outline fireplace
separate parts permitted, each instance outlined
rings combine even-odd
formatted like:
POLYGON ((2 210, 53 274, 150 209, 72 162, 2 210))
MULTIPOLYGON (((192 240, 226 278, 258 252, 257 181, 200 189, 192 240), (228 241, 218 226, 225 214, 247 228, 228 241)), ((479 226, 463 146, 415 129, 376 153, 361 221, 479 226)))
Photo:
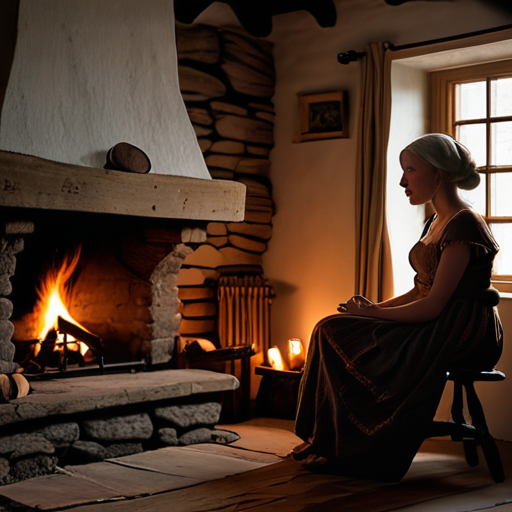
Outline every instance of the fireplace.
POLYGON ((37 300, 36 289, 44 272, 81 248, 67 303, 70 314, 82 327, 100 339, 105 363, 142 362, 155 366, 171 361, 181 319, 176 278, 185 257, 206 239, 206 224, 211 221, 243 221, 245 185, 211 179, 182 99, 178 83, 172 2, 165 0, 115 0, 111 1, 45 0, 36 3, 20 0, 17 39, 0 120, 0 218, 5 222, 3 279, 6 313, 14 306, 11 319, 4 313, 3 349, 0 353, 0 372, 14 371, 10 320, 16 327, 13 339, 18 343, 17 357, 25 362, 30 343, 47 335, 34 332, 30 318, 37 300), (124 140, 142 148, 152 162, 149 175, 103 169, 109 148, 124 140))
POLYGON ((238 183, 168 176, 145 175, 137 176, 110 170, 88 169, 88 182, 82 182, 84 190, 71 204, 61 204, 67 210, 59 210, 63 182, 82 170, 76 167, 10 153, 1 152, 0 157, 0 180, 16 184, 16 190, 1 191, 2 213, 10 234, 5 234, 6 248, 23 244, 24 248, 9 258, 16 258, 16 267, 4 265, 4 280, 11 278, 12 292, 9 296, 14 306, 12 321, 16 328, 13 338, 17 343, 18 362, 26 362, 26 370, 38 373, 37 362, 30 355, 30 345, 43 340, 47 332, 38 332, 34 325, 34 318, 41 281, 49 271, 54 273, 75 256, 75 269, 69 275, 66 305, 69 313, 76 323, 100 339, 101 352, 89 346, 88 357, 98 365, 102 356, 106 364, 143 361, 154 366, 168 363, 172 357, 181 319, 177 285, 177 277, 184 258, 205 239, 205 222, 212 219, 240 219, 243 214, 244 187, 238 183), (102 206, 92 213, 84 207, 93 199, 101 200, 96 190, 92 199, 86 191, 107 175, 126 182, 122 187, 129 188, 134 177, 141 199, 130 204, 133 211, 144 207, 144 189, 163 188, 162 197, 153 197, 148 211, 169 217, 112 214, 119 206, 110 198, 106 207, 102 206), (43 173, 49 196, 40 201, 40 187, 33 187, 33 172, 43 173), (165 189, 171 189, 181 196, 171 205, 165 189))
POLYGON ((172 368, 181 315, 176 281, 184 259, 205 241, 207 222, 240 222, 244 216, 245 186, 239 182, 212 180, 209 174, 182 99, 178 84, 172 1, 163 0, 20 0, 17 40, 6 90, 0 92, 0 171, 0 373, 11 374, 24 364, 33 372, 31 395, 0 405, 0 483, 9 483, 32 476, 51 473, 64 457, 90 461, 168 445, 210 441, 219 437, 212 427, 219 419, 223 392, 235 390, 239 384, 235 377, 201 370, 170 369, 166 371, 111 373, 112 366, 140 364, 155 370, 172 368), (29 320, 37 306, 37 287, 49 268, 76 257, 76 267, 69 276, 65 306, 78 327, 61 315, 54 333, 40 335, 29 320), (103 168, 108 150, 121 141, 140 147, 151 160, 151 172, 143 174, 103 168), (54 351, 56 334, 65 334, 66 347, 71 334, 89 339, 82 360, 56 361, 51 354, 41 363, 31 349, 54 351), (66 378, 72 365, 78 374, 88 362, 103 376, 66 378), (35 378, 50 369, 50 376, 65 374, 59 379, 35 378), (66 435, 65 446, 56 437, 66 435))

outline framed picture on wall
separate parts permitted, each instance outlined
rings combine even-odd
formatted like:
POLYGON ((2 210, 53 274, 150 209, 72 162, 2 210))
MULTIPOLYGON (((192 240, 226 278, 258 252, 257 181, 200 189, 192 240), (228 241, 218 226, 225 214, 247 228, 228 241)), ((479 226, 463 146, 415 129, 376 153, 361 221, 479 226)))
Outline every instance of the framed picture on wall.
POLYGON ((301 142, 317 140, 348 137, 348 120, 346 104, 347 103, 346 92, 341 91, 337 92, 332 92, 305 94, 298 94, 299 106, 298 127, 297 134, 294 139, 294 142, 301 142))

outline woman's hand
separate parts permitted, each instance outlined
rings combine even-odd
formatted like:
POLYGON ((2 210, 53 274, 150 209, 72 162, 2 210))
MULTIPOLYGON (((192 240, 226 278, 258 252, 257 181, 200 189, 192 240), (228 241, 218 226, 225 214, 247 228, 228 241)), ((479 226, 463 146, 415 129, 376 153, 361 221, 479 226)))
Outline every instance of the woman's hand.
POLYGON ((338 309, 337 307, 338 312, 342 313, 357 314, 361 314, 361 311, 374 305, 370 300, 363 296, 359 295, 354 295, 349 301, 345 303, 340 303, 338 309))

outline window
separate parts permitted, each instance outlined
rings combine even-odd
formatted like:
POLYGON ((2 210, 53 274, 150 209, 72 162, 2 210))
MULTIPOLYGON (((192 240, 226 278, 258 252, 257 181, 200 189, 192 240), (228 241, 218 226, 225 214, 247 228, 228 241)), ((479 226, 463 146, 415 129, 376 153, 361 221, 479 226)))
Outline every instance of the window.
POLYGON ((431 96, 431 131, 448 133, 468 147, 472 153, 482 178, 479 187, 471 191, 461 191, 461 196, 477 211, 484 217, 500 246, 500 251, 494 262, 493 285, 501 291, 512 292, 512 61, 501 62, 434 72, 430 74, 431 96))

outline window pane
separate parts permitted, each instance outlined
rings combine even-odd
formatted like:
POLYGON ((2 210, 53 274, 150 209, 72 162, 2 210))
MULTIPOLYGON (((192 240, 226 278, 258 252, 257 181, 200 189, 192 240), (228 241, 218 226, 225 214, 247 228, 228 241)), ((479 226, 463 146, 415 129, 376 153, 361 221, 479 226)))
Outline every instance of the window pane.
POLYGON ((499 123, 491 123, 491 165, 512 165, 512 122, 503 122, 499 123))
POLYGON ((458 126, 457 128, 456 139, 459 141, 469 149, 476 163, 477 167, 486 166, 486 129, 485 124, 481 124, 475 124, 458 126))
POLYGON ((506 223, 508 224, 490 224, 491 229, 501 249, 495 259, 493 273, 500 275, 512 275, 512 224, 506 223))
POLYGON ((455 117, 456 121, 474 119, 481 119, 486 117, 486 81, 477 82, 457 84, 455 88, 456 100, 455 117))
POLYGON ((501 173, 491 174, 489 177, 490 181, 491 203, 490 201, 491 211, 491 216, 512 216, 512 173, 505 172, 501 173))
POLYGON ((502 78, 502 79, 491 80, 491 116, 496 117, 512 115, 512 78, 502 78))
POLYGON ((485 181, 485 175, 481 175, 481 180, 480 184, 476 189, 470 190, 465 190, 459 189, 459 193, 462 199, 470 205, 475 211, 484 216, 486 215, 486 210, 485 206, 486 204, 485 181))

